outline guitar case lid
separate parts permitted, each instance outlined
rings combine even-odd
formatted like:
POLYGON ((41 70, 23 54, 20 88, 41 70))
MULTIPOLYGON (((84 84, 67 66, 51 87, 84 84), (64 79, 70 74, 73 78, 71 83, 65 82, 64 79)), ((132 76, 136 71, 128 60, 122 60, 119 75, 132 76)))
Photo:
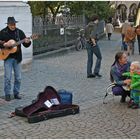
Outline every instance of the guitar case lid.
POLYGON ((44 91, 39 93, 35 102, 31 104, 30 105, 23 108, 23 113, 27 116, 31 115, 33 113, 42 108, 46 108, 46 109, 50 108, 53 104, 57 104, 56 105, 60 104, 60 97, 57 92, 53 87, 49 86, 47 86, 44 90, 44 91))

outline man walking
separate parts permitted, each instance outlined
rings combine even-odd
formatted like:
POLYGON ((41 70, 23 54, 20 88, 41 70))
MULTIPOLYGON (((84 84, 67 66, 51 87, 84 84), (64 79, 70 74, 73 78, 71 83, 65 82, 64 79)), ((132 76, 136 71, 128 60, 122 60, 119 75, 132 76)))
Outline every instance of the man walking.
POLYGON ((106 33, 107 31, 108 40, 112 39, 111 38, 111 36, 114 30, 114 28, 111 22, 108 22, 106 25, 106 33))
POLYGON ((86 27, 85 30, 86 45, 88 58, 87 63, 87 78, 101 77, 103 76, 99 74, 100 69, 101 65, 102 56, 101 55, 100 49, 97 43, 98 37, 98 33, 97 29, 99 20, 97 16, 93 16, 91 19, 91 20, 86 27), (92 73, 93 59, 93 52, 97 58, 94 70, 94 73, 92 73))
MULTIPOLYGON (((11 93, 10 95, 11 89, 11 85, 12 73, 12 69, 14 72, 14 85, 13 90, 14 98, 17 99, 21 99, 21 97, 19 95, 20 91, 21 79, 21 70, 22 52, 20 43, 17 47, 17 49, 14 53, 10 53, 4 61, 4 85, 5 99, 6 101, 10 101, 11 99, 11 93)), ((11 46, 18 41, 23 40, 24 40, 22 44, 23 44, 24 47, 29 47, 31 43, 31 42, 28 37, 27 39, 23 31, 17 28, 16 27, 16 23, 19 21, 16 21, 14 17, 8 17, 7 22, 7 27, 1 30, 0 35, 0 39, 4 48, 8 47, 10 52, 10 50, 13 48, 11 46)))
POLYGON ((121 49, 127 51, 127 46, 124 40, 124 38, 128 27, 129 28, 131 26, 128 22, 128 20, 125 20, 125 23, 122 25, 121 30, 122 41, 122 45, 121 49))

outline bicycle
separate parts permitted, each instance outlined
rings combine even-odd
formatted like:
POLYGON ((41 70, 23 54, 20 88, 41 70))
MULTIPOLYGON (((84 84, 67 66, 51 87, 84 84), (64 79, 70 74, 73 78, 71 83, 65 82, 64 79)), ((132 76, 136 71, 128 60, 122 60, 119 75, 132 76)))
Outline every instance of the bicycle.
POLYGON ((79 51, 86 48, 85 41, 84 33, 84 29, 79 29, 81 30, 77 32, 79 36, 78 37, 76 40, 75 44, 75 48, 78 52, 79 51))

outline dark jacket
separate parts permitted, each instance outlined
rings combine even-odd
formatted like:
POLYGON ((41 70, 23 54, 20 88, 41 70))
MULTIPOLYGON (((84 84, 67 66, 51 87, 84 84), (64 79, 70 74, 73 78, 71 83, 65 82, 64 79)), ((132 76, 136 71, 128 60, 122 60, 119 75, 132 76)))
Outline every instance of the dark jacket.
POLYGON ((98 24, 96 24, 92 21, 90 22, 89 22, 85 29, 85 37, 88 41, 90 38, 94 38, 96 40, 98 36, 98 30, 97 32, 98 24))
MULTIPOLYGON (((0 36, 0 40, 3 41, 7 42, 8 41, 11 39, 15 40, 16 42, 25 38, 26 38, 26 37, 23 31, 17 28, 13 31, 12 31, 7 27, 5 28, 2 30, 1 29, 0 36)), ((17 60, 19 62, 23 61, 22 60, 22 55, 21 44, 17 46, 17 51, 14 53, 9 54, 9 56, 5 59, 7 60, 9 58, 13 58, 17 60)), ((24 48, 25 47, 29 47, 31 45, 31 41, 30 43, 23 43, 24 48)), ((2 45, 1 46, 2 48, 2 45)))
POLYGON ((5 47, 0 43, 0 49, 5 47))
POLYGON ((120 65, 116 62, 112 67, 111 65, 111 69, 110 73, 112 77, 111 80, 111 82, 115 82, 116 84, 122 86, 120 85, 124 85, 123 81, 128 78, 124 76, 122 76, 123 73, 131 71, 130 70, 130 68, 131 62, 126 62, 128 63, 122 66, 120 65))
POLYGON ((5 42, 1 40, 0 41, 0 49, 3 48, 4 48, 3 43, 5 42))

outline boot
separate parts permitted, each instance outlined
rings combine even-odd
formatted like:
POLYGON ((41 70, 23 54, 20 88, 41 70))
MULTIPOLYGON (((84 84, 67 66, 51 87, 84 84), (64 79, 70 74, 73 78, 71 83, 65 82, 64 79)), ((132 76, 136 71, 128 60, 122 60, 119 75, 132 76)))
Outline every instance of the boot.
POLYGON ((126 99, 126 95, 122 95, 120 102, 123 103, 125 103, 126 99))
POLYGON ((5 99, 6 101, 10 101, 11 99, 10 95, 5 95, 5 99))
POLYGON ((18 95, 14 95, 14 98, 17 99, 21 99, 21 97, 17 94, 18 95))

